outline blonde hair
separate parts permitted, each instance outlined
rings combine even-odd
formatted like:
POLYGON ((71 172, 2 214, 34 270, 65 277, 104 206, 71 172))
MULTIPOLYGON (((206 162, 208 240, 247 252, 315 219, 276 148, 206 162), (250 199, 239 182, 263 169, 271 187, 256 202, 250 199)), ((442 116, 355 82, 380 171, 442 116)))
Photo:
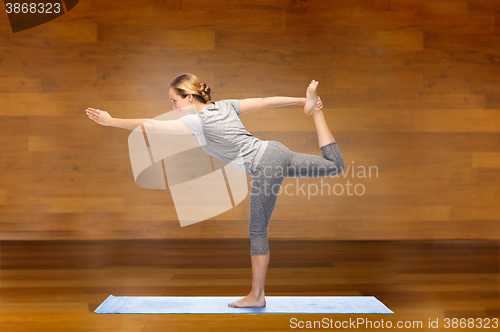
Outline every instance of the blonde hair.
POLYGON ((170 87, 174 88, 175 92, 183 98, 184 98, 188 95, 193 94, 195 98, 204 103, 211 101, 211 89, 204 83, 200 82, 196 75, 189 73, 186 73, 179 75, 171 82, 170 87))

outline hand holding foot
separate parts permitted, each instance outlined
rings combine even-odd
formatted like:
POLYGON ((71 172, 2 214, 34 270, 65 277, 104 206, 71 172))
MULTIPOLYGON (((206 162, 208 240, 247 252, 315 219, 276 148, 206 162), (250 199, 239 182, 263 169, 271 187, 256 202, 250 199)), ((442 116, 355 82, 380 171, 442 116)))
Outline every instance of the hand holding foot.
POLYGON ((318 95, 318 100, 316 104, 316 108, 319 108, 317 109, 322 110, 323 106, 322 102, 319 96, 318 95))
POLYGON ((316 90, 319 83, 318 81, 312 80, 306 91, 306 101, 304 107, 304 113, 307 115, 311 115, 317 110, 321 110, 323 106, 321 100, 317 95, 316 90))

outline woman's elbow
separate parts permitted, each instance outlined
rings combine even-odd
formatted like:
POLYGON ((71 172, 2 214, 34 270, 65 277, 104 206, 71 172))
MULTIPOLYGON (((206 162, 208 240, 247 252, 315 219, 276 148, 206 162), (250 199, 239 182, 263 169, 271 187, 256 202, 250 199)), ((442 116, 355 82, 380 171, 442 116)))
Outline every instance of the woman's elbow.
POLYGON ((156 122, 153 120, 149 120, 143 123, 144 131, 147 132, 152 133, 156 132, 157 127, 154 122, 156 122))

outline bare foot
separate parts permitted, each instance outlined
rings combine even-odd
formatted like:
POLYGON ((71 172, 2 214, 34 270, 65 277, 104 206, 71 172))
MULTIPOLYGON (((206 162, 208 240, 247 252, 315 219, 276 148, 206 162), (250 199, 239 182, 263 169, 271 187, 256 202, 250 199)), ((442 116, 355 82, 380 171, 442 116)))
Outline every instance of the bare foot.
POLYGON ((311 115, 316 111, 322 109, 322 104, 321 99, 317 95, 316 90, 319 83, 318 81, 312 80, 306 91, 306 101, 304 107, 304 113, 307 115, 311 115))
POLYGON ((266 305, 265 297, 261 295, 260 299, 255 296, 249 294, 249 295, 242 299, 228 304, 228 306, 233 307, 243 308, 246 307, 265 307, 266 305))

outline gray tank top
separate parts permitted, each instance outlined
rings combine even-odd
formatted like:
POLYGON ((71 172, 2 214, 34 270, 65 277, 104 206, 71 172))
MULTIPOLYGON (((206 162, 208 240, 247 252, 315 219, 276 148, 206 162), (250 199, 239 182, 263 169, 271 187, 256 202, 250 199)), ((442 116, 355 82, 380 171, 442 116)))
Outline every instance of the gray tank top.
POLYGON ((247 131, 239 119, 240 113, 240 105, 239 100, 224 100, 215 102, 210 106, 201 110, 195 114, 189 114, 180 118, 184 123, 198 139, 203 150, 209 154, 243 171, 248 172, 257 166, 268 145, 268 141, 263 141, 257 138, 247 131))

